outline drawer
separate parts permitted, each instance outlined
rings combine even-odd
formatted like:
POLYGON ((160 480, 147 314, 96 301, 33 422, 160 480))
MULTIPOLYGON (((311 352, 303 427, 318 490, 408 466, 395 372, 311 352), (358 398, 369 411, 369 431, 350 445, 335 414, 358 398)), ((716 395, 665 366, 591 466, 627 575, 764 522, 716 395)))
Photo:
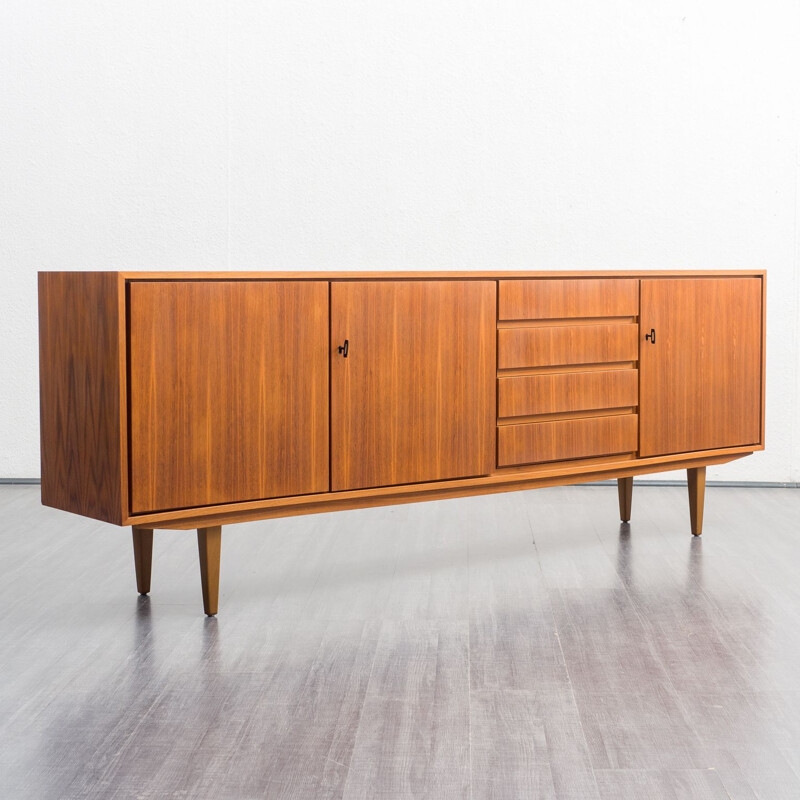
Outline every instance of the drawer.
POLYGON ((638 325, 634 323, 610 323, 612 324, 559 326, 553 327, 502 328, 498 330, 498 365, 500 369, 634 361, 638 359, 638 325))
POLYGON ((502 377, 498 379, 498 416, 502 418, 519 416, 629 407, 637 406, 638 402, 638 371, 634 369, 619 369, 591 372, 581 372, 502 377))
POLYGON ((501 467, 629 453, 636 451, 638 439, 638 416, 633 414, 498 426, 498 466, 501 467))
POLYGON ((637 316, 639 308, 639 281, 635 279, 610 279, 510 280, 499 280, 499 320, 562 319, 585 317, 637 316))

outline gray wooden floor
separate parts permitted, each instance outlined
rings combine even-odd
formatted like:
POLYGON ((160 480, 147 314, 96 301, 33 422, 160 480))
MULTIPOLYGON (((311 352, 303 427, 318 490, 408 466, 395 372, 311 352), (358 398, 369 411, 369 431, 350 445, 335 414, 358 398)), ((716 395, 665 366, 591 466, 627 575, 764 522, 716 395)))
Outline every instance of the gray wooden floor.
POLYGON ((0 564, 0 798, 217 798, 576 798, 800 799, 800 491, 785 489, 708 489, 704 539, 690 537, 685 488, 636 486, 632 525, 619 526, 615 487, 571 487, 230 526, 223 531, 221 613, 215 620, 202 616, 195 536, 187 532, 156 531, 152 596, 140 599, 135 592, 130 532, 43 508, 36 487, 0 486, 2 560, 0 564))

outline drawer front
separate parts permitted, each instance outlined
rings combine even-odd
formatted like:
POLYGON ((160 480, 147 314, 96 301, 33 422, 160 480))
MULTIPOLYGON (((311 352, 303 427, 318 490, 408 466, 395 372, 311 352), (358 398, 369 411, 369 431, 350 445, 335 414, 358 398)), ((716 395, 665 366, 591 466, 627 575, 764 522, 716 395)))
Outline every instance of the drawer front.
POLYGON ((638 325, 633 323, 580 325, 549 327, 505 328, 498 329, 498 368, 502 369, 634 361, 638 359, 638 325))
POLYGON ((626 316, 637 316, 639 307, 639 281, 635 279, 587 279, 537 280, 499 280, 499 320, 557 319, 626 316))
POLYGON ((498 431, 498 466, 503 467, 629 453, 636 451, 638 436, 638 416, 633 414, 499 426, 498 431))
POLYGON ((638 371, 633 368, 592 372, 581 372, 502 377, 498 379, 498 416, 502 418, 520 416, 630 407, 638 405, 638 371))

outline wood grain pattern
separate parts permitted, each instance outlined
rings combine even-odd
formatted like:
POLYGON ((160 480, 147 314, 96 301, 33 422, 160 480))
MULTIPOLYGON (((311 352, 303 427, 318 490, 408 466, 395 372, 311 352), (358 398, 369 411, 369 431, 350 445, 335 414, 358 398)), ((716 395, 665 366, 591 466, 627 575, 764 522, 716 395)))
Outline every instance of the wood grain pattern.
POLYGON ((593 325, 615 323, 638 323, 638 317, 632 315, 628 316, 592 317, 568 318, 552 318, 532 320, 499 320, 497 323, 497 329, 513 328, 546 327, 551 327, 569 325, 593 325))
POLYGON ((498 365, 500 369, 628 361, 635 361, 638 357, 638 325, 629 323, 612 324, 584 325, 503 329, 497 330, 498 344, 498 365))
POLYGON ((577 317, 599 317, 634 316, 638 315, 639 293, 638 280, 630 279, 599 278, 593 279, 499 280, 499 320, 562 319, 577 317))
POLYGON ((221 543, 221 526, 198 528, 197 533, 202 595, 204 610, 207 616, 215 616, 218 612, 221 543))
POLYGON ((592 364, 576 364, 541 367, 527 367, 498 370, 498 377, 552 374, 568 372, 572 373, 589 371, 588 372, 615 370, 628 370, 637 369, 637 360, 616 362, 607 362, 592 364))
POLYGON ((765 272, 761 277, 761 331, 760 335, 761 339, 761 385, 760 408, 760 434, 759 443, 763 446, 765 445, 766 405, 766 334, 767 320, 766 313, 767 291, 767 278, 765 272))
POLYGON ((761 420, 762 282, 757 278, 642 280, 642 336, 652 328, 657 332, 655 345, 642 338, 640 370, 641 455, 646 456, 760 443, 761 420))
POLYGON ((800 709, 797 608, 800 492, 782 489, 709 487, 709 542, 687 540, 686 487, 647 486, 629 531, 615 520, 616 488, 607 485, 571 487, 421 506, 367 510, 358 514, 240 526, 226 541, 226 581, 220 624, 196 614, 195 536, 163 535, 152 598, 132 596, 129 533, 41 507, 38 487, 0 485, 6 570, 0 586, 3 626, 0 798, 46 800, 133 798, 349 800, 372 771, 371 799, 386 800, 428 792, 429 799, 505 797, 593 800, 595 777, 606 800, 800 798, 800 709), (432 762, 452 777, 451 765, 467 763, 465 787, 428 782, 432 762), (410 778, 400 793, 389 781, 400 773, 410 778), (387 732, 383 747, 373 733, 376 722, 387 732), (697 783, 723 781, 725 794, 697 783), (432 639, 426 652, 420 646, 426 625, 432 639), (469 636, 453 636, 469 621, 469 636), (568 678, 555 682, 557 664, 568 678))
POLYGON ((633 482, 633 477, 617 478, 618 488, 618 495, 620 514, 620 518, 622 522, 629 522, 631 517, 633 482))
POLYGON ((495 379, 494 334, 496 299, 496 285, 490 281, 382 282, 333 283, 331 289, 331 455, 333 491, 487 474, 493 467, 493 432, 495 421, 495 379), (343 358, 335 349, 348 339, 349 357, 343 358))
POLYGON ((39 319, 41 490, 42 502, 46 505, 120 525, 127 512, 126 428, 124 416, 126 384, 124 366, 124 298, 123 285, 117 273, 94 272, 90 273, 38 273, 39 319))
POLYGON ((638 402, 638 370, 603 370, 594 372, 557 373, 544 375, 500 377, 498 381, 498 418, 528 415, 545 414, 636 406, 638 402))
POLYGON ((510 425, 498 428, 498 467, 509 466, 632 452, 637 448, 637 414, 580 419, 510 425))
POLYGON ((328 490, 328 284, 319 282, 193 282, 135 283, 130 287, 131 459, 132 510, 151 511, 317 492, 328 490))
POLYGON ((377 798, 448 798, 468 800, 469 770, 469 633, 465 621, 425 620, 418 621, 404 620, 397 622, 387 620, 383 623, 350 761, 347 780, 342 797, 348 800, 373 800, 377 798))
MULTIPOLYGON (((145 512, 127 509, 127 475, 126 386, 126 354, 123 346, 126 320, 124 281, 128 280, 132 295, 152 283, 161 287, 180 286, 190 292, 195 284, 214 285, 214 293, 232 285, 245 292, 252 285, 277 287, 287 282, 278 279, 290 277, 297 279, 289 283, 310 287, 320 282, 321 273, 46 273, 40 276, 42 320, 42 372, 50 377, 42 377, 43 395, 43 477, 47 471, 44 460, 51 466, 59 462, 61 499, 48 500, 49 488, 60 483, 45 480, 42 501, 121 524, 134 524, 140 526, 189 527, 226 521, 273 517, 476 494, 606 477, 620 477, 682 467, 693 469, 712 463, 720 463, 763 448, 764 294, 759 295, 761 314, 753 329, 758 329, 758 370, 762 378, 757 389, 760 432, 759 440, 741 445, 714 447, 697 451, 690 450, 652 457, 635 458, 631 452, 614 456, 584 457, 579 461, 503 467, 483 476, 422 480, 410 486, 393 485, 328 493, 329 485, 301 495, 263 495, 260 491, 249 500, 229 500, 222 497, 199 506, 190 505, 145 512), (44 387, 48 380, 58 389, 50 394, 58 402, 46 404, 50 414, 72 392, 71 408, 94 407, 97 395, 106 400, 105 390, 110 384, 118 405, 109 413, 86 415, 61 413, 61 421, 69 419, 67 432, 62 424, 59 434, 74 450, 52 459, 53 448, 45 444, 49 429, 45 418, 44 387), (86 360, 72 360, 84 372, 65 381, 63 362, 50 370, 54 347, 82 355, 86 360), (114 463, 107 470, 105 461, 117 448, 117 480, 120 487, 116 502, 113 497, 114 481, 110 494, 103 483, 116 473, 114 463), (83 336, 92 344, 70 342, 66 347, 60 339, 70 339, 83 336), (86 452, 86 441, 90 441, 91 451, 86 459, 75 455, 82 446, 86 452), (62 298, 72 295, 70 303, 54 303, 53 298, 62 298), (106 338, 116 336, 116 341, 106 347, 106 338), (71 303, 78 303, 79 310, 76 314, 71 303), (93 505, 94 511, 83 511, 93 505)), ((324 273, 325 279, 337 277, 342 287, 365 283, 358 278, 370 277, 370 283, 386 287, 396 283, 476 286, 485 283, 497 287, 497 280, 485 281, 486 277, 514 280, 524 278, 541 283, 568 278, 586 286, 599 279, 597 273, 559 273, 557 280, 550 273, 485 273, 412 272, 408 273, 324 273), (453 281, 458 274, 463 280, 453 281)), ((669 271, 640 273, 605 272, 599 280, 642 278, 644 285, 656 279, 678 285, 684 292, 693 283, 731 282, 764 286, 764 271, 686 272, 669 271)), ((534 335, 556 336, 563 354, 563 330, 581 329, 574 335, 591 337, 593 331, 637 327, 622 324, 623 317, 617 318, 613 324, 599 324, 596 317, 581 316, 566 324, 554 324, 554 318, 530 320, 523 326, 513 320, 501 323, 507 327, 498 334, 498 343, 506 337, 534 335), (536 325, 540 329, 527 331, 519 328, 536 325)), ((499 386, 506 377, 550 377, 587 370, 591 373, 607 372, 617 367, 632 371, 638 361, 638 347, 628 349, 628 358, 608 362, 608 354, 602 352, 597 361, 504 367, 499 386)), ((242 404, 235 393, 221 391, 213 399, 225 413, 211 415, 207 419, 241 419, 242 404)), ((601 410, 588 408, 545 413, 560 416, 621 412, 625 407, 601 410)), ((729 303, 740 317, 751 318, 749 301, 743 305, 732 296, 729 303)), ((733 329, 734 363, 745 351, 739 329, 733 329)), ((541 418, 542 414, 526 414, 501 420, 507 426, 511 422, 541 418)), ((199 329, 207 320, 196 303, 192 317, 199 329)), ((171 314, 165 313, 151 327, 168 330, 171 314)), ((231 359, 225 370, 226 380, 235 376, 237 359, 231 359)), ((187 470, 182 470, 187 484, 199 483, 187 470)), ((703 332, 700 337, 702 351, 709 349, 708 338, 703 332)), ((225 312, 235 316, 238 310, 233 302, 225 312)), ((202 478, 208 485, 214 480, 209 471, 202 478)), ((546 394, 538 389, 533 393, 539 401, 546 394)), ((132 386, 132 394, 143 391, 141 382, 138 389, 132 386)), ((225 359, 216 357, 217 370, 225 359)), ((599 350, 596 340, 588 345, 599 350)), ((547 313, 565 313, 558 308, 547 313)), ((181 371, 176 368, 172 376, 179 376, 181 371)), ((219 451, 230 452, 231 448, 221 447, 219 451)), ((207 430, 201 430, 200 438, 207 435, 207 430)), ((177 402, 178 413, 185 411, 177 402)), ((213 349, 209 361, 215 362, 213 349)), ((247 419, 246 430, 253 428, 247 419)), ((169 483, 169 475, 161 482, 169 483)))
POLYGON ((153 280, 318 280, 322 277, 329 280, 451 280, 546 279, 553 279, 555 273, 559 279, 570 278, 582 278, 595 279, 600 275, 604 278, 681 277, 762 276, 766 274, 766 270, 604 270, 600 273, 596 270, 560 270, 556 273, 550 270, 387 270, 383 271, 331 271, 322 273, 318 271, 124 271, 119 273, 125 281, 153 280))
POLYGON ((192 529, 211 521, 221 524, 260 519, 269 519, 316 513, 427 501, 561 485, 688 468, 693 466, 720 464, 750 455, 755 451, 750 448, 727 448, 694 454, 681 454, 640 459, 628 454, 602 458, 586 458, 576 461, 499 468, 486 476, 357 490, 272 499, 138 515, 127 520, 127 524, 169 529, 192 529))
POLYGON ((634 414, 638 410, 633 406, 621 407, 577 411, 558 413, 552 413, 532 415, 525 415, 498 419, 497 423, 498 427, 531 422, 535 422, 590 418, 593 417, 601 417, 615 415, 634 414))
MULTIPOLYGON (((758 797, 747 788, 744 795, 730 794, 720 775, 721 769, 686 769, 673 770, 657 769, 596 769, 597 784, 601 800, 640 800, 645 797, 654 800, 674 800, 680 798, 687 800, 729 800, 735 796, 758 797)), ((797 784, 796 778, 784 783, 792 787, 791 792, 797 784)), ((724 763, 722 757, 719 762, 724 763)))
POLYGON ((153 539, 153 531, 145 528, 133 526, 132 533, 136 582, 139 594, 145 595, 150 593, 152 565, 153 539))
POLYGON ((687 468, 687 478, 690 512, 691 530, 693 535, 698 536, 702 534, 705 491, 706 473, 706 466, 687 468))

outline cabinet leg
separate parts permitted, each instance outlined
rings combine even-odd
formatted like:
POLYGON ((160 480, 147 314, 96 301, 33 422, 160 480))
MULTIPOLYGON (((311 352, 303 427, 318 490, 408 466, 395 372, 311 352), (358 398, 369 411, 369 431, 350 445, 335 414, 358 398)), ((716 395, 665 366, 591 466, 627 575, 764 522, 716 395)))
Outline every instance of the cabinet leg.
POLYGON ((633 481, 633 477, 617 478, 618 488, 620 518, 622 522, 629 522, 631 515, 632 499, 633 481))
POLYGON ((691 525, 691 530, 693 535, 698 536, 702 534, 704 504, 705 483, 706 477, 706 466, 687 469, 688 488, 691 525))
POLYGON ((217 615, 218 607, 221 539, 221 526, 197 528, 202 591, 205 615, 212 616, 217 615))
POLYGON ((132 529, 134 556, 137 591, 141 594, 146 596, 150 591, 152 564, 153 530, 134 526, 132 529))

